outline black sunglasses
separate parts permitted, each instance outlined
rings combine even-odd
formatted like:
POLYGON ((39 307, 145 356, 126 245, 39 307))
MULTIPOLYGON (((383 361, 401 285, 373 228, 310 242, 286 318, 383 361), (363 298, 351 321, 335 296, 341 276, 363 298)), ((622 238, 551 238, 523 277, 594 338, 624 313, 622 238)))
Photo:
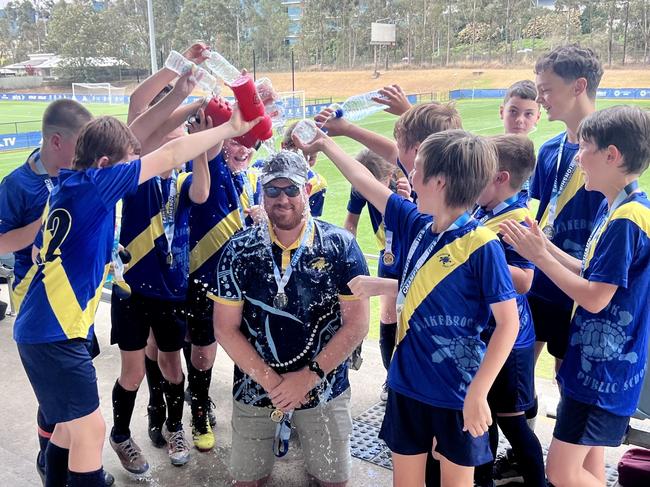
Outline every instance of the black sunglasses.
POLYGON ((295 185, 291 185, 284 187, 280 187, 269 185, 263 187, 264 194, 268 197, 273 198, 278 198, 283 191, 287 197, 294 197, 298 196, 300 192, 300 188, 295 185))

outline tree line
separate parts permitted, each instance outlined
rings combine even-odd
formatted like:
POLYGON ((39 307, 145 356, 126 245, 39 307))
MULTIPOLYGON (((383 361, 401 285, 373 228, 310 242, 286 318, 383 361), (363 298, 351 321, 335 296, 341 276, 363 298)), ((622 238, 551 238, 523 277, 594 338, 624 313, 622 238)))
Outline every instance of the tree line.
MULTIPOLYGON (((299 33, 281 0, 153 0, 157 56, 162 61, 171 49, 180 49, 197 39, 206 41, 238 66, 251 68, 254 56, 258 68, 268 70, 289 70, 292 52, 298 69, 345 69, 366 68, 379 61, 422 67, 454 65, 529 64, 538 53, 560 43, 576 42, 596 49, 605 64, 650 64, 650 0, 557 0, 553 9, 539 7, 535 0, 302 0, 299 33), (396 44, 379 48, 370 45, 370 24, 379 21, 396 24, 396 44)), ((110 56, 124 61, 133 69, 148 70, 150 64, 146 0, 58 0, 10 0, 0 17, 0 60, 2 64, 26 60, 29 52, 52 52, 70 59, 70 77, 89 81, 93 77, 90 58, 110 56)))

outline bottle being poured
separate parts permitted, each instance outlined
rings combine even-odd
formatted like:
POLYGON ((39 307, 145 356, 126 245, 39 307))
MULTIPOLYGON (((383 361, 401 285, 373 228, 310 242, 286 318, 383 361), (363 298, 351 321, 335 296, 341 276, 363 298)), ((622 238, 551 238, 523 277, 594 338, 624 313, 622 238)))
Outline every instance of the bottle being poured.
POLYGON ((214 51, 204 50, 203 55, 206 59, 203 64, 214 74, 220 78, 232 89, 242 116, 245 121, 251 121, 262 115, 262 120, 247 133, 234 139, 239 143, 249 148, 258 146, 260 142, 270 139, 273 134, 271 117, 266 112, 265 106, 258 93, 253 79, 250 75, 242 73, 220 54, 214 51))
POLYGON ((179 52, 172 50, 169 54, 165 63, 165 68, 169 69, 180 76, 181 76, 190 71, 192 72, 200 89, 212 96, 219 96, 221 89, 220 84, 218 80, 204 69, 198 66, 190 60, 186 58, 179 52))

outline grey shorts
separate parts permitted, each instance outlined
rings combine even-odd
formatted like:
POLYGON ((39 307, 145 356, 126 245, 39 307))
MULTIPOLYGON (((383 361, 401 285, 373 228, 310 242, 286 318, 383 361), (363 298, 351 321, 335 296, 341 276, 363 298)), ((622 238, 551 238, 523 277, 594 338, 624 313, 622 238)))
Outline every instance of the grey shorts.
MULTIPOLYGON (((320 481, 331 483, 346 482, 349 478, 351 469, 350 436, 352 429, 352 420, 349 407, 351 393, 349 387, 345 392, 321 407, 295 411, 292 418, 292 423, 298 434, 302 449, 307 472, 320 481)), ((270 409, 247 405, 233 400, 231 467, 231 474, 236 481, 254 481, 270 475, 275 461, 273 446, 276 425, 269 417, 270 409)))

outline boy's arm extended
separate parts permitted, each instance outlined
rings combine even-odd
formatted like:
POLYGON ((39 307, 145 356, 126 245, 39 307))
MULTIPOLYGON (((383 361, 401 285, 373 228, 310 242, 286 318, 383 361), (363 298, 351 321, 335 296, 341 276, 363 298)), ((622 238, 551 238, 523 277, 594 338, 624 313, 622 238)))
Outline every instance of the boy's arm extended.
POLYGON ((392 164, 396 164, 398 157, 398 150, 395 141, 373 132, 353 124, 343 118, 337 118, 333 116, 334 111, 328 108, 321 111, 314 119, 318 125, 327 130, 330 136, 346 136, 360 143, 392 164))
POLYGON ((350 232, 356 237, 357 233, 358 224, 360 217, 360 215, 352 213, 348 211, 343 227, 350 232))
POLYGON ((580 306, 591 313, 598 313, 608 305, 617 289, 616 285, 607 283, 590 281, 575 273, 575 269, 567 267, 550 252, 545 243, 545 237, 536 222, 527 221, 531 228, 527 228, 512 220, 507 220, 501 224, 500 229, 505 241, 509 244, 521 255, 529 260, 564 292, 580 306))
POLYGON ((305 153, 323 152, 337 167, 343 175, 361 195, 381 213, 385 213, 387 203, 392 193, 390 189, 380 182, 375 179, 371 172, 360 163, 346 153, 330 138, 320 131, 314 141, 307 145, 302 144, 297 137, 293 137, 294 144, 305 153))
POLYGON ((508 356, 516 339, 519 329, 519 318, 516 300, 512 299, 492 304, 491 308, 496 324, 496 328, 491 338, 482 362, 467 391, 463 409, 464 423, 463 431, 469 431, 472 436, 477 437, 487 432, 492 421, 489 407, 487 401, 487 394, 508 356))
POLYGON ((171 141, 158 149, 142 157, 139 182, 140 184, 155 176, 170 170, 198 156, 224 140, 242 135, 250 130, 260 121, 261 117, 249 122, 243 121, 238 109, 235 109, 229 122, 211 129, 181 137, 171 141))
POLYGON ((0 254, 15 252, 30 246, 34 241, 35 237, 39 230, 42 223, 40 218, 33 222, 22 227, 13 229, 3 234, 0 234, 0 254))

